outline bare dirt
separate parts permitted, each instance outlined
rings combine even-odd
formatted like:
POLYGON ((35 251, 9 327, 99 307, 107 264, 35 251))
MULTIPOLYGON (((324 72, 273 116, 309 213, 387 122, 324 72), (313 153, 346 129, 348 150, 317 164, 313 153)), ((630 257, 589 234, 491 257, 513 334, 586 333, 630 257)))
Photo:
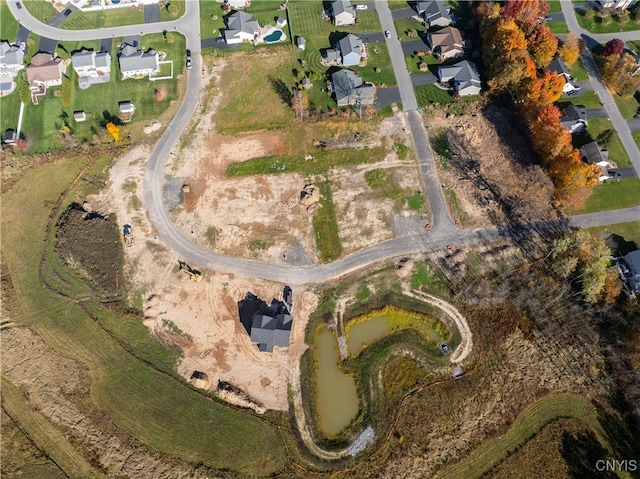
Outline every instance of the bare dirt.
POLYGON ((437 112, 425 122, 433 135, 439 131, 444 131, 452 159, 439 159, 439 176, 446 190, 452 190, 455 194, 459 208, 449 205, 453 215, 465 226, 485 226, 519 220, 546 219, 554 216, 551 206, 552 185, 546 174, 538 164, 528 139, 520 130, 512 114, 496 107, 479 108, 471 115, 447 117, 443 112, 437 112))

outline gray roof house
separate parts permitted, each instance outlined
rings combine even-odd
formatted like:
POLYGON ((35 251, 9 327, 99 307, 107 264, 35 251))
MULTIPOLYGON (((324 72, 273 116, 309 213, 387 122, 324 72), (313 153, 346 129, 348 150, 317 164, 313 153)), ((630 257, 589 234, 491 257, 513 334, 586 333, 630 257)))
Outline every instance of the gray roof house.
POLYGON ((251 341, 257 344, 260 351, 267 352, 273 352, 274 346, 285 348, 289 346, 293 317, 287 313, 279 313, 274 317, 265 314, 257 313, 252 316, 252 324, 250 336, 251 341))
POLYGON ((254 40, 257 34, 259 36, 259 25, 257 20, 251 15, 245 12, 234 12, 226 17, 227 28, 222 30, 222 33, 227 44, 234 44, 241 43, 246 41, 250 42, 254 40))
POLYGON ((365 51, 361 38, 353 34, 349 34, 338 41, 338 48, 340 51, 342 59, 342 65, 347 66, 358 65, 365 51))
POLYGON ((72 66, 78 75, 80 88, 84 89, 95 83, 105 83, 110 81, 110 75, 111 57, 108 52, 98 52, 84 49, 79 52, 75 53, 71 56, 72 66))
POLYGON ((437 71, 437 75, 439 82, 449 82, 454 91, 461 96, 465 96, 479 94, 481 90, 481 81, 475 64, 465 60, 453 65, 440 66, 437 71))
POLYGON ((365 104, 369 104, 373 103, 374 97, 374 85, 363 82, 361 77, 351 70, 342 69, 332 74, 331 79, 331 87, 335 97, 338 106, 344 106, 355 105, 359 103, 365 104))
POLYGON ((13 90, 14 86, 13 80, 21 69, 24 68, 24 53, 17 45, 12 45, 5 41, 0 43, 0 94, 7 94, 13 90))
POLYGON ((563 114, 560 118, 560 123, 573 134, 585 130, 587 126, 587 109, 582 105, 570 105, 562 110, 563 114))
POLYGON ((633 292, 640 292, 640 250, 636 250, 629 253, 623 257, 624 263, 626 266, 626 271, 623 271, 626 280, 628 285, 633 292))
POLYGON ((355 10, 350 0, 332 0, 331 5, 330 16, 332 17, 334 25, 338 26, 351 25, 355 23, 356 19, 356 15, 355 10))
POLYGON ((599 178, 600 183, 610 178, 607 170, 612 166, 609 160, 607 150, 602 148, 594 141, 584 145, 580 148, 580 152, 585 162, 591 164, 596 164, 600 168, 601 174, 599 178))
POLYGON ((566 81, 570 81, 572 78, 570 74, 570 70, 565 63, 560 57, 555 57, 549 65, 548 70, 554 72, 560 76, 565 77, 566 81))
POLYGON ((155 50, 151 49, 146 52, 144 52, 133 46, 128 44, 124 44, 119 55, 119 64, 123 79, 146 76, 159 72, 159 58, 158 54, 155 50))
POLYGON ((297 37, 296 38, 296 43, 297 47, 301 50, 305 50, 306 46, 306 41, 304 37, 299 36, 297 37))
POLYGON ((449 8, 441 1, 430 0, 432 1, 417 1, 415 7, 416 12, 424 18, 424 22, 428 24, 429 28, 438 26, 441 27, 451 26, 452 20, 449 14, 449 8))
POLYGON ((465 45, 460 30, 454 27, 449 26, 433 32, 427 32, 427 42, 432 52, 440 55, 446 59, 459 57, 463 55, 465 45))

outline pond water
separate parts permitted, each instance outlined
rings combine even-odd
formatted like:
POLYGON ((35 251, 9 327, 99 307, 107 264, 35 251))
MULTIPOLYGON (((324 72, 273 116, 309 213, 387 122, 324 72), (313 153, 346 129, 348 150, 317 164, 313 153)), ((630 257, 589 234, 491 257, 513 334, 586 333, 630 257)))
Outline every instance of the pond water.
POLYGON ((318 368, 318 400, 320 411, 320 421, 322 430, 329 435, 335 435, 348 426, 358 413, 359 405, 355 382, 353 378, 344 374, 338 369, 339 355, 336 337, 326 326, 316 337, 318 368))
POLYGON ((348 328, 348 342, 347 342, 349 353, 354 356, 358 354, 364 346, 383 336, 391 330, 391 328, 383 316, 376 316, 372 318, 353 325, 348 328))

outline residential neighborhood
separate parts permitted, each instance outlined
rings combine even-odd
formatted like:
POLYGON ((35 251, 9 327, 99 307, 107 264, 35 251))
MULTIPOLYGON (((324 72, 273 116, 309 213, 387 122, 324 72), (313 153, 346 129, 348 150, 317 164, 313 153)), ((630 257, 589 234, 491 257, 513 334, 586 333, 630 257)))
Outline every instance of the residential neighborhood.
POLYGON ((0 173, 2 412, 0 477, 124 477, 387 478, 635 477, 640 448, 640 207, 640 0, 509 0, 503 1, 405 0, 0 0, 0 173))

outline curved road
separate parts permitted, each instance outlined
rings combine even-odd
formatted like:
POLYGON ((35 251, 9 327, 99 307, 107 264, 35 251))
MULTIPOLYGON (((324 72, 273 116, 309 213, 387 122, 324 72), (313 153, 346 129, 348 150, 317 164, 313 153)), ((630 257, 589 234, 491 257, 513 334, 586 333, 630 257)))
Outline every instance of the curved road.
MULTIPOLYGON (((200 55, 193 55, 193 68, 188 76, 188 83, 184 102, 149 157, 145 179, 145 197, 150 219, 161 237, 178 255, 192 263, 216 270, 252 277, 293 284, 320 283, 358 270, 380 261, 403 255, 443 248, 448 245, 461 246, 493 241, 503 238, 520 238, 578 227, 598 226, 640 220, 640 207, 577 216, 564 220, 509 225, 471 230, 453 227, 440 186, 424 128, 416 109, 406 112, 419 159, 419 164, 434 217, 434 228, 425 234, 395 238, 359 251, 332 263, 308 267, 289 267, 230 257, 212 252, 194 244, 179 231, 169 217, 163 201, 164 166, 170 150, 177 141, 197 106, 201 83, 200 71, 202 66, 200 55)), ((157 33, 172 27, 186 36, 188 47, 195 53, 200 52, 199 15, 199 2, 186 1, 186 14, 176 21, 94 30, 71 31, 54 28, 40 23, 24 9, 17 9, 11 0, 8 4, 13 15, 26 27, 38 34, 56 39, 77 41, 143 33, 157 33)), ((401 46, 393 35, 388 43, 393 54, 392 58, 403 98, 407 100, 406 108, 412 106, 411 97, 416 98, 412 88, 403 85, 404 56, 393 49, 401 46)), ((389 24, 390 12, 384 1, 375 0, 384 29, 394 32, 393 23, 389 24)))

